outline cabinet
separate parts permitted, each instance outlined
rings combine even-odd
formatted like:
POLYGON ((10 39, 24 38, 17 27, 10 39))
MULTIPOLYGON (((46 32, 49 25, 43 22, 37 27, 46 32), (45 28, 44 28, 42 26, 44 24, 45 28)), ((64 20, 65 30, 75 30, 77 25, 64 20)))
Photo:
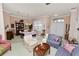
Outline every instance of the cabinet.
POLYGON ((14 35, 12 31, 8 31, 6 32, 7 40, 10 40, 14 38, 14 35))
POLYGON ((25 21, 21 20, 20 21, 15 23, 16 29, 16 35, 20 35, 21 34, 20 31, 22 31, 23 33, 24 29, 24 22, 25 21))

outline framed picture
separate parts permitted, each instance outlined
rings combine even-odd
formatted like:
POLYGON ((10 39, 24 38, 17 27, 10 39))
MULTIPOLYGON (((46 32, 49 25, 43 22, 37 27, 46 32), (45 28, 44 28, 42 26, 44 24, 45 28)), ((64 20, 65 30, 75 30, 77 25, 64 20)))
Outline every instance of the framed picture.
POLYGON ((6 29, 10 26, 8 25, 6 25, 5 28, 6 29))
POLYGON ((11 24, 11 28, 14 28, 14 24, 11 24))

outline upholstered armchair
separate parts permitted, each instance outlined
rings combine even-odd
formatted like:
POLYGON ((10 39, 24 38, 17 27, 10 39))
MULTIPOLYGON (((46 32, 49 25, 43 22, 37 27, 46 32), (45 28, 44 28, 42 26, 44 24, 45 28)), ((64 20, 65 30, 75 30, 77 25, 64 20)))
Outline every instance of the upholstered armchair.
POLYGON ((51 46, 58 49, 59 47, 60 46, 61 46, 62 37, 58 36, 54 34, 49 34, 48 36, 47 43, 51 46))
POLYGON ((9 50, 11 50, 11 43, 7 40, 3 40, 1 34, 0 36, 0 55, 1 55, 5 52, 9 50))
POLYGON ((75 45, 75 47, 72 51, 71 53, 64 48, 63 46, 58 48, 56 52, 55 56, 79 56, 79 45, 75 45))
POLYGON ((55 56, 71 56, 71 55, 65 48, 61 47, 59 47, 56 52, 55 56))

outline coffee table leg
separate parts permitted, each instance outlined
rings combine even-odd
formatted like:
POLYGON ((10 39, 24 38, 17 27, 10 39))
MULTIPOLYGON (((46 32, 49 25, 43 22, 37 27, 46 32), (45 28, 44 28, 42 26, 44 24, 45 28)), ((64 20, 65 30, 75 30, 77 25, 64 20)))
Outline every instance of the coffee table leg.
POLYGON ((35 53, 33 49, 33 56, 35 56, 35 53))
POLYGON ((33 51, 33 55, 34 57, 34 53, 33 51))
POLYGON ((49 49, 49 55, 50 53, 50 47, 49 49))

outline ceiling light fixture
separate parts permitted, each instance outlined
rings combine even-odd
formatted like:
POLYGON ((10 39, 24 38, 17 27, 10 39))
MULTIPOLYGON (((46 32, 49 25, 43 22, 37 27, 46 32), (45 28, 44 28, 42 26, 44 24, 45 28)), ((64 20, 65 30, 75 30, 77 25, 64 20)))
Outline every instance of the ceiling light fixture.
POLYGON ((47 5, 52 4, 50 3, 44 3, 47 5))

